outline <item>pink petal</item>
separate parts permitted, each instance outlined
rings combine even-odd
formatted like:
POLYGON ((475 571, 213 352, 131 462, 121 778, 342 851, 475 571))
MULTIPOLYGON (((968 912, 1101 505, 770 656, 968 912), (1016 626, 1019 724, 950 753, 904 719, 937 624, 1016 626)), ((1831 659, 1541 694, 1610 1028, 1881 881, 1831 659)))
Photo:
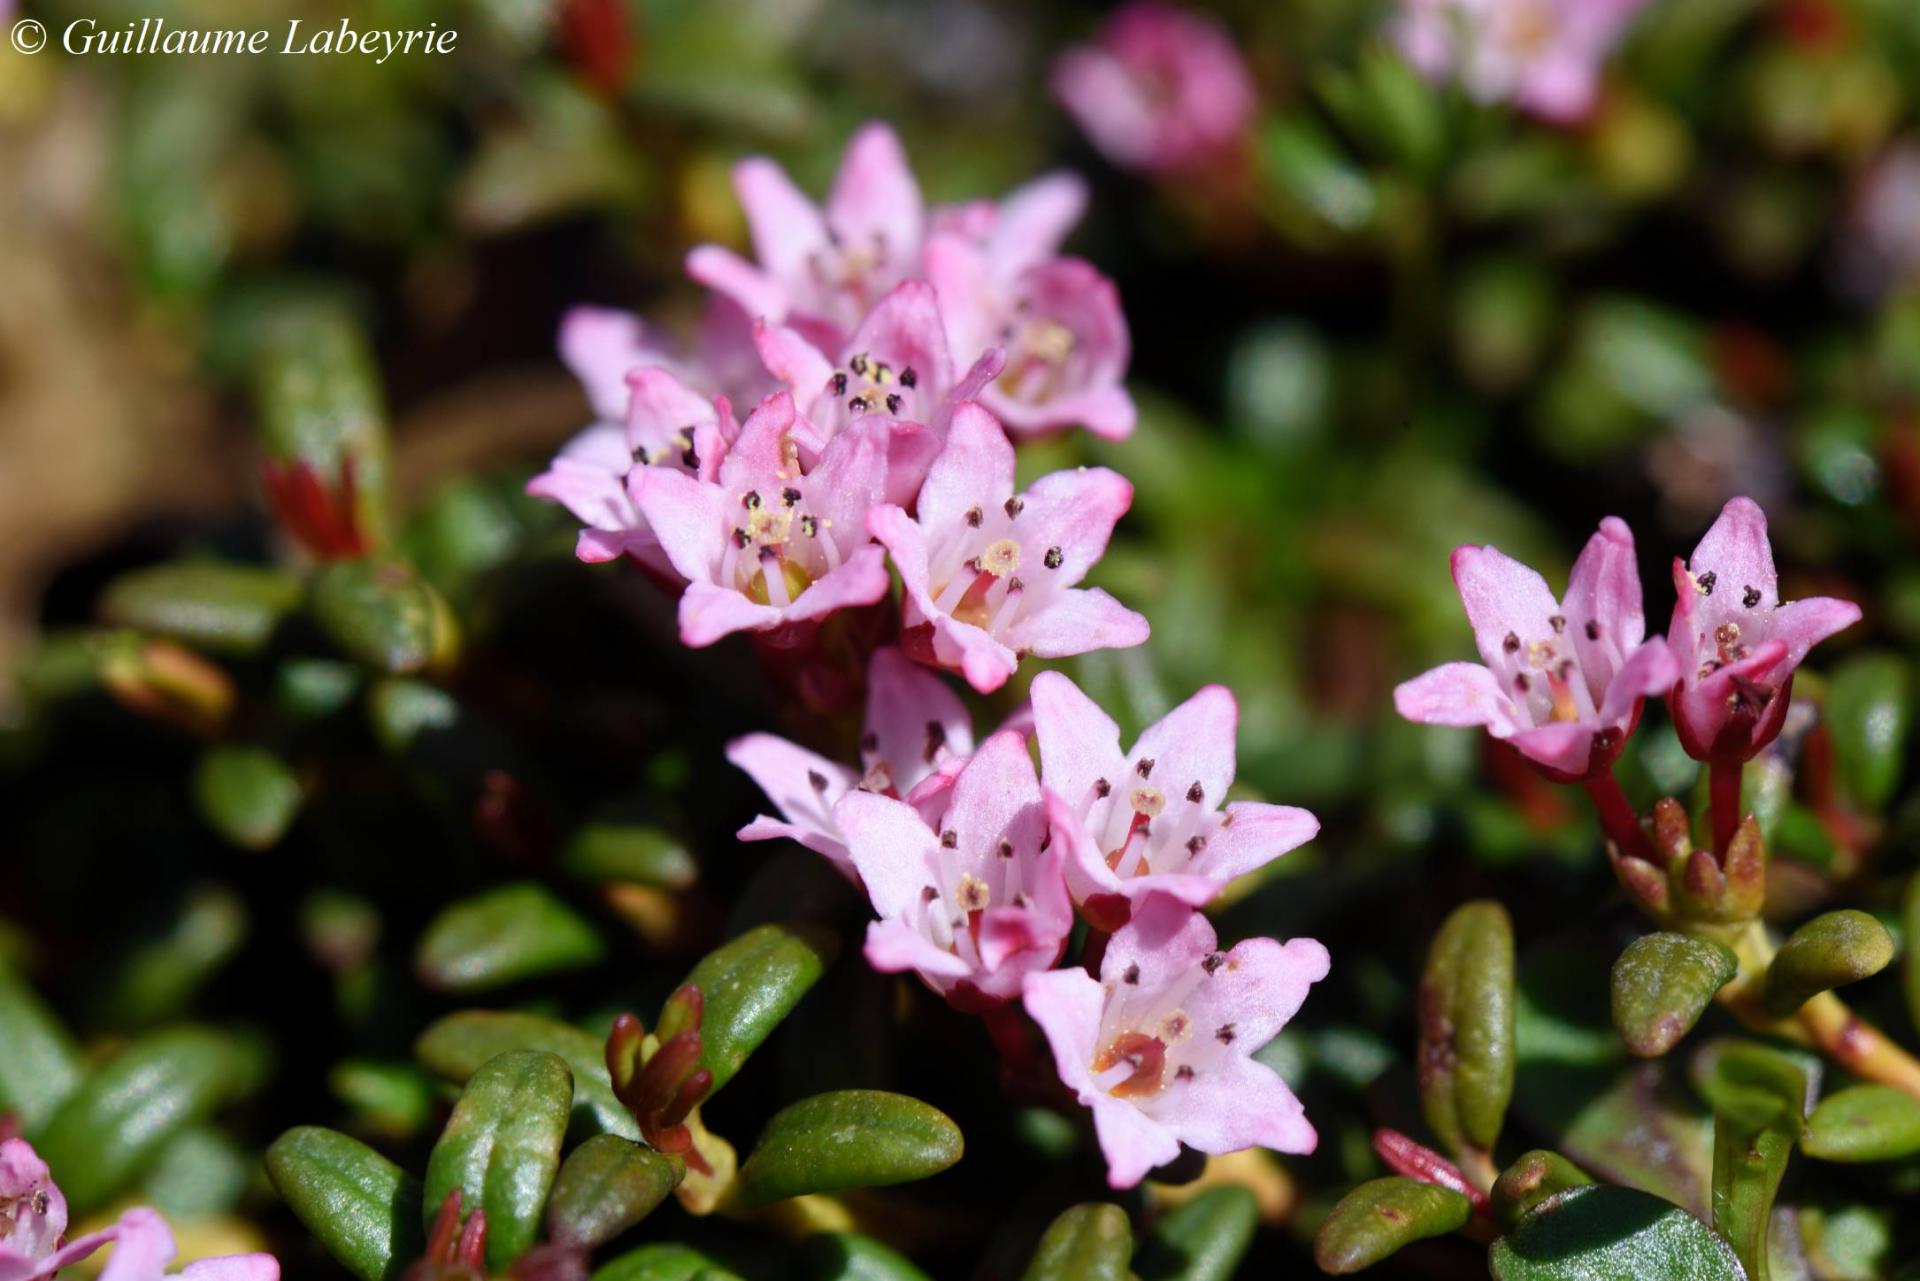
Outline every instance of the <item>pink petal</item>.
POLYGON ((1195 861, 1191 870, 1222 883, 1258 868, 1308 842, 1319 833, 1318 819, 1305 809, 1254 802, 1233 802, 1226 807, 1227 822, 1208 835, 1206 848, 1195 861))
POLYGON ((810 471, 806 488, 811 509, 826 520, 828 533, 844 548, 864 543, 867 512, 873 507, 888 502, 892 452, 897 448, 910 449, 897 443, 896 435, 925 438, 929 434, 918 425, 897 423, 877 415, 861 419, 828 441, 817 463, 810 471))
POLYGON ((943 823, 946 830, 956 833, 961 857, 994 857, 989 852, 1004 832, 1019 850, 1037 849, 1046 827, 1043 800, 1024 737, 1004 730, 986 738, 956 780, 943 823))
POLYGON ((1231 1023, 1237 1035, 1233 1045, 1242 1053, 1252 1053, 1273 1039, 1300 1008, 1312 985, 1328 975, 1331 962, 1326 947, 1312 939, 1294 939, 1284 943, 1268 938, 1252 938, 1238 943, 1188 997, 1185 1005, 1199 1029, 1208 1030, 1231 1023))
POLYGON ((933 287, 921 280, 906 280, 892 289, 868 314, 847 344, 848 353, 868 353, 888 363, 897 371, 912 367, 921 381, 921 389, 936 398, 943 396, 952 383, 953 369, 937 295, 933 287))
POLYGON ((582 529, 577 536, 575 555, 581 562, 592 564, 609 562, 627 555, 633 556, 668 579, 680 578, 665 556, 651 530, 643 527, 632 530, 610 531, 591 529, 582 529))
POLYGON ((1642 593, 1632 535, 1628 526, 1617 517, 1606 517, 1574 563, 1564 604, 1570 634, 1583 670, 1603 687, 1609 682, 1616 666, 1614 655, 1625 655, 1639 645, 1645 634, 1642 593), (1590 622, 1601 635, 1597 638, 1588 636, 1590 622))
POLYGON ((856 790, 848 792, 835 807, 833 818, 846 839, 851 858, 861 874, 876 913, 883 918, 900 917, 916 907, 928 876, 928 869, 937 855, 937 836, 921 820, 911 805, 870 792, 856 790))
POLYGON ((964 704, 943 680, 893 647, 877 650, 869 661, 864 730, 876 741, 873 755, 889 764, 896 787, 908 794, 942 761, 972 754, 973 744, 970 716, 964 704))
POLYGON ((1064 657, 1105 648, 1127 648, 1144 643, 1151 632, 1147 620, 1099 589, 1070 589, 1059 593, 1045 607, 1021 619, 1003 635, 1007 645, 1018 651, 1046 658, 1064 657))
POLYGON ((1085 970, 1076 967, 1026 975, 1022 991, 1024 1008, 1041 1029, 1050 1046, 1061 1082, 1085 1098, 1094 1091, 1090 1066, 1096 1054, 1104 1001, 1104 990, 1085 970))
POLYGON ((900 576, 909 602, 918 608, 923 617, 932 617, 936 612, 928 584, 929 554, 925 535, 921 527, 898 506, 882 504, 868 512, 866 524, 869 534, 880 542, 889 554, 900 576))
POLYGON ((1124 386, 1115 383, 1065 395, 1039 403, 1029 404, 996 392, 989 399, 1011 433, 1023 438, 1042 435, 1055 430, 1077 425, 1105 439, 1118 440, 1130 436, 1137 422, 1137 408, 1124 386))
POLYGON ((562 359, 584 386, 596 417, 604 421, 620 422, 625 416, 628 390, 624 379, 628 370, 656 355, 645 344, 643 323, 630 312, 591 306, 573 307, 562 319, 557 342, 562 359))
POLYGON ((971 401, 999 376, 1005 365, 1005 353, 1000 347, 992 347, 982 352, 955 384, 947 399, 956 404, 971 401))
POLYGON ((955 620, 943 614, 933 618, 936 638, 935 653, 944 666, 961 672, 973 689, 982 694, 992 693, 1002 686, 1017 668, 1019 655, 981 628, 955 620))
POLYGON ((1588 768, 1594 735, 1600 726, 1596 720, 1571 722, 1555 722, 1517 730, 1507 741, 1529 759, 1549 770, 1564 774, 1583 774, 1588 768))
POLYGON ((852 862, 845 843, 832 833, 762 815, 742 826, 736 833, 736 838, 744 842, 756 842, 774 840, 790 840, 826 858, 836 869, 857 885, 861 882, 858 873, 852 862))
POLYGON ((187 1281, 278 1281, 280 1274, 279 1262, 273 1255, 265 1253, 248 1253, 203 1259, 187 1264, 177 1275, 187 1281))
POLYGON ((1022 539, 1043 548, 1060 547, 1063 562, 1057 569, 1046 571, 1059 586, 1077 585, 1104 553, 1114 527, 1130 507, 1133 491, 1131 484, 1121 475, 1106 468, 1079 468, 1044 475, 1027 490, 1021 519, 1022 539))
POLYGON ((988 243, 988 252, 997 272, 1007 278, 1054 253, 1084 213, 1088 196, 1085 180, 1069 172, 1056 172, 1039 177, 1016 189, 1000 202, 988 243))
POLYGON ((1634 703, 1644 698, 1664 696, 1680 678, 1680 671, 1671 650, 1663 638, 1656 636, 1634 651, 1609 685, 1597 718, 1602 725, 1624 725, 1631 715, 1634 703))
POLYGON ((1234 777, 1238 710, 1233 694, 1223 685, 1208 685, 1144 731, 1127 757, 1129 769, 1146 759, 1156 762, 1151 780, 1172 795, 1184 795, 1194 783, 1200 785, 1203 799, 1217 804, 1224 799, 1234 777))
POLYGON ((681 576, 694 583, 711 583, 728 535, 729 500, 727 491, 716 485, 704 483, 670 468, 644 467, 635 497, 639 508, 673 566, 681 576))
POLYGON ((949 529, 964 519, 971 507, 998 505, 1013 495, 1015 465, 1014 450, 997 420, 977 403, 969 402, 959 405, 953 413, 945 448, 932 465, 918 499, 918 517, 928 530, 949 529))
POLYGON ((55 1276, 64 1268, 91 1255, 117 1239, 121 1228, 117 1225, 75 1239, 36 1260, 0 1247, 0 1281, 44 1281, 55 1276))
POLYGON ((1043 791, 1052 842, 1050 849, 1057 847, 1064 856, 1064 877, 1073 901, 1083 903, 1095 895, 1122 893, 1123 884, 1106 862, 1104 855, 1080 818, 1079 807, 1064 800, 1049 786, 1043 791))
POLYGON ((1770 608, 1778 602, 1777 577, 1767 532, 1766 517, 1760 506, 1747 497, 1736 497, 1730 500, 1689 557, 1688 566, 1695 578, 1710 572, 1716 575, 1716 586, 1738 596, 1749 586, 1761 593, 1756 608, 1770 608))
POLYGON ((1772 618, 1771 635, 1786 644, 1789 666, 1798 666, 1812 646, 1858 622, 1862 616, 1861 608, 1853 602, 1835 598, 1817 597, 1793 601, 1778 607, 1772 618))
POLYGON ((821 351, 794 329, 788 326, 759 323, 754 328, 754 341, 762 361, 769 373, 790 388, 799 400, 810 405, 817 398, 825 395, 834 372, 833 365, 821 351))
POLYGON ((659 449, 679 432, 712 425, 717 417, 712 399, 693 391, 669 370, 656 366, 634 369, 627 375, 630 403, 623 443, 629 451, 629 463, 632 448, 659 449))
POLYGON ((1030 688, 1036 737, 1041 758, 1043 779, 1049 789, 1059 794, 1071 814, 1090 802, 1097 779, 1117 780, 1125 776, 1126 758, 1120 749, 1118 725, 1063 673, 1048 671, 1036 675, 1030 688))
POLYGON ((889 918, 869 923, 864 951, 867 961, 877 970, 884 973, 915 971, 925 976, 952 979, 967 978, 973 974, 972 968, 957 956, 939 947, 898 919, 889 918))
POLYGON ((821 831, 833 831, 831 815, 834 802, 858 782, 858 775, 845 767, 796 744, 768 733, 752 733, 728 743, 725 753, 727 760, 747 774, 783 815, 821 831))
POLYGON ((1490 670, 1477 664, 1456 662, 1444 664, 1397 686, 1394 697, 1396 710, 1403 718, 1420 723, 1454 726, 1485 725, 1496 738, 1511 736, 1518 724, 1511 701, 1490 670))
POLYGON ((692 648, 706 647, 735 632, 767 630, 783 622, 781 610, 753 602, 738 591, 697 581, 690 584, 680 599, 678 617, 682 643, 692 648))
POLYGON ((805 278, 811 259, 829 247, 828 229, 817 206, 793 184, 782 168, 768 159, 756 157, 741 162, 734 170, 734 184, 748 222, 756 258, 767 274, 777 281, 793 281, 805 278))
POLYGON ((164 1220, 156 1211, 141 1206, 123 1212, 116 1226, 116 1240, 99 1281, 160 1281, 166 1265, 177 1255, 174 1240, 164 1220))
POLYGON ((1538 572, 1492 548, 1467 545, 1455 549, 1451 561, 1454 578, 1483 660, 1490 668, 1500 664, 1505 636, 1513 632, 1524 638, 1547 636, 1551 631, 1550 619, 1560 614, 1559 604, 1538 572))
POLYGON ((1225 1154, 1257 1146, 1292 1154, 1310 1154, 1317 1145, 1317 1136, 1299 1101, 1271 1067, 1233 1054, 1185 1082, 1173 1082, 1163 1094, 1151 1099, 1143 1110, 1178 1136, 1180 1141, 1204 1153, 1225 1154))
POLYGON ((878 245, 892 263, 910 262, 919 252, 924 215, 921 195, 899 140, 891 128, 878 122, 862 126, 850 140, 838 175, 827 202, 826 219, 842 245, 854 249, 878 245))
POLYGON ((0 1229, 6 1229, 0 1237, 0 1252, 8 1252, 32 1262, 54 1251, 68 1224, 67 1201, 52 1179, 46 1164, 27 1141, 16 1138, 0 1142, 0 1229), (44 1208, 35 1210, 35 1201, 44 1196, 44 1208))
POLYGON ((1109 54, 1084 46, 1068 50, 1056 60, 1051 79, 1052 92, 1102 153, 1117 164, 1132 168, 1148 168, 1153 160, 1154 123, 1153 110, 1127 70, 1109 54))
POLYGON ((689 277, 733 301, 752 318, 779 321, 785 318, 790 305, 788 294, 779 281, 730 250, 713 244, 694 247, 687 255, 685 269, 689 277))
POLYGON ((873 604, 886 596, 891 591, 891 579, 887 571, 884 549, 873 545, 864 545, 832 572, 812 582, 791 605, 783 611, 783 622, 803 622, 821 619, 842 609, 873 604))
POLYGON ((1180 1154, 1180 1141, 1173 1131, 1155 1120, 1130 1102, 1096 1090, 1091 1096, 1082 1095, 1082 1100, 1092 1108, 1098 1140, 1109 1167, 1108 1184, 1116 1190, 1134 1187, 1153 1169, 1175 1160, 1180 1154))

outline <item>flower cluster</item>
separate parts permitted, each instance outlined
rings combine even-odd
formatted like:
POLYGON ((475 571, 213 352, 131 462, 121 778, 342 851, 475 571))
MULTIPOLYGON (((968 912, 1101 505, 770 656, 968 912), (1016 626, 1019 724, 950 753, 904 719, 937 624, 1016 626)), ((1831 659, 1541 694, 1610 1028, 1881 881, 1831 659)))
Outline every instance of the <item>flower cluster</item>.
MULTIPOLYGON (((163 1217, 148 1207, 128 1208, 113 1226, 67 1241, 68 1205, 45 1162, 27 1141, 13 1137, 0 1142, 0 1276, 10 1281, 49 1281, 60 1271, 110 1245, 113 1249, 101 1275, 102 1281, 161 1281, 176 1253, 174 1238, 163 1217)), ((279 1262, 269 1254, 255 1253, 208 1258, 191 1263, 175 1275, 195 1281, 279 1281, 279 1262)))
POLYGON ((1391 34, 1405 58, 1430 78, 1456 80, 1472 97, 1489 102, 1509 101, 1543 119, 1571 123, 1589 115, 1599 95, 1600 76, 1605 60, 1647 0, 1402 0, 1391 34))

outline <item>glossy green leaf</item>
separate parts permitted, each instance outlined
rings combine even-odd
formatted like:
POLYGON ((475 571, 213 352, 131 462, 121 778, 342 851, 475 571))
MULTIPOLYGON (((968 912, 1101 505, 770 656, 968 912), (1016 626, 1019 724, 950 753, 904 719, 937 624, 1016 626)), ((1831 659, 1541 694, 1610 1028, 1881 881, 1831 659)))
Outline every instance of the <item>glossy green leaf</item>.
POLYGON ((293 771, 276 755, 260 746, 220 745, 209 748, 201 757, 194 778, 194 798, 203 817, 226 840, 245 849, 265 850, 277 843, 293 821, 303 799, 302 788, 293 771))
POLYGON ((1321 1270, 1337 1276, 1357 1272, 1383 1260, 1414 1241, 1458 1231, 1472 1215, 1472 1202, 1458 1191, 1396 1176, 1371 1180, 1353 1189, 1335 1205, 1314 1235, 1314 1258, 1321 1270))
MULTIPOLYGON (((716 949, 694 967, 682 984, 699 986, 704 1000, 701 1065, 714 1075, 710 1098, 732 1078, 753 1051, 766 1040, 819 978, 838 951, 838 936, 822 928, 800 925, 769 924, 754 928, 716 949)), ((671 1007, 662 1014, 658 1031, 663 1040, 677 1030, 671 1007)))
POLYGON ((1571 1188, 1539 1204, 1491 1248, 1488 1265, 1495 1281, 1650 1281, 1654 1278, 1684 1278, 1688 1281, 1744 1281, 1744 1274, 1730 1247, 1702 1223, 1678 1207, 1643 1192, 1623 1187, 1597 1185, 1571 1188))
POLYGON ((685 843, 654 827, 636 824, 592 823, 575 832, 562 854, 562 865, 569 874, 584 880, 629 882, 667 889, 685 889, 696 881, 699 867, 685 843))
POLYGON ((1835 769, 1853 802, 1870 812, 1885 807, 1898 781, 1911 724, 1911 702, 1906 666, 1900 658, 1886 654, 1859 654, 1840 664, 1828 679, 1822 706, 1822 718, 1831 735, 1835 769))
POLYGON ((1024 1274, 1023 1281, 1124 1281, 1132 1251, 1131 1227, 1126 1212, 1118 1206, 1104 1203, 1090 1203, 1075 1206, 1060 1214, 1046 1229, 1024 1274))
POLYGON ((1690 1031, 1720 988, 1733 979, 1739 964, 1732 950, 1718 942, 1678 933, 1656 933, 1639 937, 1622 952, 1612 969, 1611 1005, 1614 1024, 1630 1051, 1646 1058, 1666 1053, 1690 1031))
POLYGON ((591 1248, 604 1244, 646 1218, 680 1183, 685 1166, 640 1143, 606 1133, 589 1138, 569 1153, 553 1184, 547 1212, 548 1239, 555 1243, 591 1248))
POLYGON ((144 1027, 177 1018, 187 1009, 196 994, 234 957, 246 939, 249 925, 245 901, 224 884, 195 886, 176 904, 154 910, 155 930, 132 940, 115 965, 114 974, 98 1001, 96 1018, 104 1024, 121 1027, 144 1027))
POLYGON ((590 1281, 745 1281, 741 1274, 730 1269, 712 1254, 688 1245, 673 1243, 649 1243, 617 1256, 593 1271, 590 1281))
POLYGON ((1920 1153, 1920 1100, 1891 1085, 1861 1084, 1838 1091, 1821 1100, 1807 1120, 1800 1147, 1806 1155, 1830 1162, 1857 1162, 1894 1160, 1920 1153))
POLYGON ((419 672, 451 650, 456 641, 452 616, 431 587, 403 562, 376 560, 334 560, 316 570, 310 585, 310 604, 317 621, 342 651, 379 671, 398 674, 419 672))
POLYGON ((1809 1089, 1806 1073, 1791 1056, 1758 1043, 1723 1038, 1706 1046, 1692 1065, 1695 1084, 1714 1107, 1714 1147, 1711 1220, 1715 1231, 1732 1245, 1751 1281, 1767 1281, 1774 1199, 1800 1129, 1809 1089))
POLYGON ((638 1140, 640 1133, 630 1113, 614 1096, 601 1040, 569 1024, 535 1014, 472 1010, 447 1015, 429 1026, 415 1042, 415 1055, 428 1070, 456 1083, 465 1083, 484 1063, 500 1054, 516 1050, 542 1050, 559 1056, 572 1072, 574 1084, 573 1126, 582 1135, 604 1132, 638 1140))
POLYGON ((1595 1182, 1570 1161, 1553 1151, 1537 1149, 1525 1153, 1502 1172, 1491 1190, 1491 1202, 1495 1215, 1503 1224, 1510 1226, 1537 1204, 1569 1188, 1595 1182))
POLYGON ((1255 1196, 1243 1186, 1228 1185, 1211 1188, 1161 1217, 1152 1227, 1133 1264, 1141 1281, 1231 1281, 1258 1228, 1259 1208, 1255 1196))
POLYGON ((809 1237, 799 1249, 796 1264, 796 1281, 930 1281, 927 1275, 904 1256, 872 1238, 849 1232, 829 1232, 809 1237))
POLYGON ((396 1281, 420 1255, 425 1245, 421 1227, 422 1185, 367 1145, 336 1131, 310 1126, 292 1128, 276 1139, 266 1152, 266 1169, 275 1189, 300 1221, 343 1267, 363 1281, 396 1281))
POLYGON ((593 965, 604 957, 605 944, 589 922, 538 883, 522 882, 497 888, 445 907, 426 928, 416 952, 416 972, 429 987, 456 992, 477 992, 523 980, 593 965))
POLYGON ((1767 970, 1763 1003, 1773 1016, 1785 1018, 1818 993, 1871 976, 1891 963, 1895 949, 1891 935, 1875 917, 1861 910, 1847 909, 1823 913, 1795 930, 1781 947, 1767 970))
POLYGON ((1420 1029, 1419 1082, 1424 1117, 1444 1146, 1456 1154, 1467 1148, 1490 1150, 1498 1138, 1513 1089, 1515 1065, 1514 949, 1511 922, 1504 907, 1488 899, 1464 904, 1449 915, 1432 944, 1419 991, 1417 1014, 1420 1029))
POLYGON ((438 1104, 435 1081, 413 1063, 354 1058, 337 1061, 327 1076, 330 1091, 353 1111, 356 1127, 390 1138, 409 1138, 425 1127, 438 1104))
POLYGON ((158 1154, 170 1138, 208 1116, 235 1086, 234 1058, 226 1037, 207 1029, 183 1026, 139 1038, 95 1071, 59 1106, 35 1142, 40 1154, 58 1173, 63 1192, 76 1213, 98 1208, 131 1183, 158 1154))
POLYGON ((74 1040, 49 1007, 24 979, 4 965, 0 965, 0 1047, 0 1111, 17 1116, 24 1130, 31 1135, 76 1091, 84 1076, 84 1066, 74 1040))
POLYGON ((528 1050, 504 1053, 484 1063, 470 1079, 427 1163, 423 1211, 429 1223, 450 1191, 461 1191, 465 1209, 484 1208, 487 1217, 486 1260, 492 1271, 501 1271, 534 1244, 560 1163, 560 1153, 573 1102, 572 1074, 563 1060, 549 1052, 528 1050))
POLYGON ((264 647, 282 620, 300 606, 304 587, 293 575, 271 568, 206 561, 188 561, 156 566, 122 575, 111 583, 101 598, 100 613, 106 623, 167 637, 198 648, 229 654, 254 654, 264 647))
POLYGON ((927 1178, 955 1164, 963 1153, 961 1131, 944 1113, 914 1098, 876 1090, 847 1090, 813 1096, 785 1107, 770 1119, 752 1153, 739 1168, 742 1196, 753 1205, 816 1192, 894 1184, 927 1178))

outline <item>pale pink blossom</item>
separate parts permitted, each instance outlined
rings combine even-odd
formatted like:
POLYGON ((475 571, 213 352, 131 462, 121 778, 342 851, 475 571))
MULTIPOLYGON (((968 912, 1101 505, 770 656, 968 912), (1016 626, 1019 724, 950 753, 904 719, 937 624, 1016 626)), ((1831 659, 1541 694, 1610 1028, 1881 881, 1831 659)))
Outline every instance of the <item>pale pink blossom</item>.
POLYGON ((1462 546, 1452 554, 1453 574, 1484 664, 1447 663, 1397 687, 1395 707, 1407 719, 1433 724, 1485 727, 1493 737, 1508 741, 1550 776, 1563 781, 1590 777, 1610 767, 1637 721, 1645 697, 1663 694, 1677 677, 1675 658, 1662 638, 1646 639, 1642 599, 1631 532, 1619 518, 1607 517, 1574 564, 1565 600, 1556 601, 1542 576, 1492 547, 1462 546))
POLYGON ((1123 477, 1104 468, 1081 468, 1043 476, 1024 493, 1016 494, 1014 451, 1003 430, 987 410, 968 402, 955 411, 945 448, 930 468, 913 517, 897 505, 877 506, 868 516, 868 529, 888 550, 905 586, 903 646, 917 660, 962 672, 975 689, 987 693, 1004 684, 1024 654, 1049 658, 1143 643, 1149 632, 1147 621, 1100 590, 1076 587, 1104 552, 1114 526, 1130 505, 1133 489, 1123 477))
POLYGON ((1064 674, 1045 671, 1033 680, 1031 696, 1050 821, 1055 842, 1066 846, 1066 875, 1070 893, 1096 925, 1112 930, 1151 893, 1163 893, 1195 907, 1209 902, 1230 879, 1260 867, 1313 838, 1319 823, 1310 812, 1292 807, 1241 801, 1222 806, 1235 775, 1237 704, 1230 690, 1209 685, 1144 731, 1129 753, 1121 750, 1118 726, 1064 674))
POLYGON ((1000 281, 1011 281, 1029 268, 1053 257, 1084 213, 1088 197, 1086 183, 1076 175, 1058 171, 1030 181, 999 200, 981 199, 935 209, 930 219, 930 234, 961 236, 983 251, 989 271, 1000 281))
POLYGON ((879 418, 850 429, 826 444, 814 465, 803 469, 792 398, 783 392, 770 396, 750 415, 711 481, 659 465, 640 469, 634 499, 675 572, 688 583, 679 604, 680 637, 688 646, 704 647, 735 631, 765 632, 790 625, 814 624, 841 608, 872 604, 886 595, 891 585, 881 549, 867 540, 864 521, 869 509, 886 495, 890 462, 935 446, 923 427, 879 418))
POLYGON ((1737 497, 1729 501, 1685 564, 1676 557, 1673 569, 1677 600, 1667 640, 1679 666, 1678 682, 1671 691, 1670 707, 1682 744, 1695 758, 1749 759, 1777 735, 1788 705, 1793 674, 1813 645, 1852 625, 1862 617, 1858 604, 1824 596, 1782 604, 1763 510, 1749 498, 1737 497))
POLYGON ((1053 93, 1098 148, 1117 165, 1158 175, 1173 175, 1213 165, 1240 145, 1258 109, 1257 91, 1248 68, 1228 32, 1214 20, 1156 0, 1134 0, 1109 17, 1093 44, 1072 47, 1057 60, 1052 75, 1053 93))
POLYGON ((1152 1169, 1176 1159, 1183 1145, 1214 1156, 1258 1146, 1289 1153, 1310 1153, 1318 1139, 1298 1100, 1274 1071, 1250 1057, 1280 1032, 1330 966, 1326 948, 1312 940, 1249 939, 1222 953, 1207 918, 1170 896, 1153 895, 1108 942, 1098 981, 1080 967, 1034 974, 1025 980, 1024 1006, 1046 1034, 1061 1080, 1091 1110, 1113 1188, 1133 1187, 1152 1169))
POLYGON ((851 879, 858 880, 845 840, 833 817, 839 799, 855 788, 906 801, 930 824, 940 820, 954 778, 973 750, 971 720, 963 703, 939 677, 890 646, 874 652, 869 662, 867 699, 860 745, 861 768, 857 771, 777 736, 757 732, 732 741, 727 747, 728 760, 750 775, 783 817, 758 816, 737 833, 743 841, 791 839, 823 855, 851 879))
POLYGON ((987 738, 954 778, 945 812, 933 828, 910 803, 856 788, 842 796, 833 814, 879 919, 870 925, 864 950, 871 965, 884 972, 912 971, 959 1008, 978 1010, 1019 996, 1023 978, 1058 961, 1072 926, 1072 909, 1062 877, 1060 850, 1049 843, 1045 806, 1024 737, 1003 730, 987 738))
POLYGON ((1586 118, 1595 104, 1606 59, 1647 0, 1403 0, 1392 28, 1393 38, 1407 60, 1431 79, 1458 81, 1474 98, 1487 102, 1510 102, 1542 118, 1563 123, 1586 118))

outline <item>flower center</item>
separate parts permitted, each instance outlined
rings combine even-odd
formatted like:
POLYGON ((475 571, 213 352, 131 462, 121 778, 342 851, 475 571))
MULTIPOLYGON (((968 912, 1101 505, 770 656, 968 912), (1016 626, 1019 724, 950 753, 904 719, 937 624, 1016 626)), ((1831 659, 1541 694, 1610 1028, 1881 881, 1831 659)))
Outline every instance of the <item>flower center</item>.
POLYGON ((828 523, 809 510, 803 490, 783 476, 775 476, 779 488, 749 489, 740 498, 740 519, 735 526, 720 577, 757 603, 784 609, 816 580, 839 566, 838 546, 827 533, 828 523))
POLYGON ((1567 619, 1556 613, 1547 620, 1547 635, 1524 642, 1516 631, 1507 633, 1502 644, 1502 662, 1497 666, 1516 705, 1524 710, 1529 725, 1575 722, 1598 714, 1594 699, 1574 645, 1566 635, 1567 619))
POLYGON ((1164 1087, 1167 1046, 1158 1038, 1135 1030, 1118 1035, 1090 1064, 1098 1084, 1114 1097, 1123 1098, 1153 1096, 1164 1087))
POLYGON ((849 357, 845 366, 833 374, 828 389, 851 417, 880 411, 897 418, 912 411, 915 401, 914 394, 919 384, 919 374, 911 365, 897 369, 863 351, 849 357))

